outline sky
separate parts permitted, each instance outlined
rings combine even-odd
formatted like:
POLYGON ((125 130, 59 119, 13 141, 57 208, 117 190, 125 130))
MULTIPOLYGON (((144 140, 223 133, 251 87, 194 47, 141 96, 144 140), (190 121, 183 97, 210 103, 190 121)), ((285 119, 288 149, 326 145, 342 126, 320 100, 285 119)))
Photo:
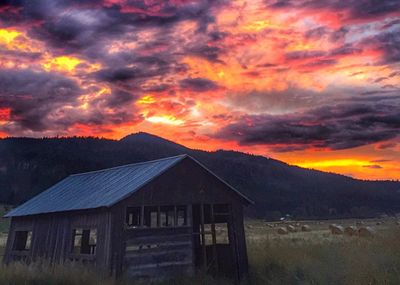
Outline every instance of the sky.
POLYGON ((240 0, 236 1, 132 0, 64 1, 54 0, 0 1, 0 137, 17 136, 39 137, 66 136, 96 136, 115 139, 140 131, 152 133, 193 148, 208 150, 231 149, 271 157, 295 165, 343 174, 362 179, 400 179, 400 0, 240 0))

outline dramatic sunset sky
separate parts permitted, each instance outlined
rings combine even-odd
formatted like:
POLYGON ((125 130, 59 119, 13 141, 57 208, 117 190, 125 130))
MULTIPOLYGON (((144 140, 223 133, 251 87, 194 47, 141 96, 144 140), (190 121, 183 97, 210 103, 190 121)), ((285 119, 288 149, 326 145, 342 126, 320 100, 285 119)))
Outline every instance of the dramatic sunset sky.
POLYGON ((363 179, 400 179, 400 0, 286 0, 211 1, 157 0, 127 1, 108 0, 98 1, 20 0, 16 1, 1 1, 0 8, 0 137, 15 136, 99 136, 116 139, 140 131, 152 133, 191 147, 208 150, 231 149, 268 156, 301 166, 340 173, 363 179))

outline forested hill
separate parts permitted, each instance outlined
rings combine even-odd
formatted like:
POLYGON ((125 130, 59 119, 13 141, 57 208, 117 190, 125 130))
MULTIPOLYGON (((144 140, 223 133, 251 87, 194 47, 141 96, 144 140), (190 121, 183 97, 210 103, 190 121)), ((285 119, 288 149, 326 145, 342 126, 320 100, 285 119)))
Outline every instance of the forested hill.
POLYGON ((110 167, 125 164, 149 160, 186 153, 196 158, 236 188, 255 201, 255 205, 248 209, 248 215, 271 218, 290 213, 300 218, 307 217, 371 216, 381 213, 393 213, 400 212, 400 183, 388 181, 362 181, 339 175, 295 167, 273 159, 230 151, 207 152, 189 149, 183 146, 146 133, 138 133, 124 138, 119 141, 93 138, 47 138, 43 139, 21 138, 8 138, 0 140, 0 202, 10 204, 18 204, 32 197, 70 174, 110 167))

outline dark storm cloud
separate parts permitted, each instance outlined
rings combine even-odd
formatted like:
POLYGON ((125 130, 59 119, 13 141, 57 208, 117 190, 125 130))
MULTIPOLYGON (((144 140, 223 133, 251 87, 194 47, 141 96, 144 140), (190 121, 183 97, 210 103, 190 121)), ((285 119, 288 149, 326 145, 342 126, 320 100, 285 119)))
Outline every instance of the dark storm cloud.
POLYGON ((381 62, 378 64, 389 64, 396 63, 400 62, 400 27, 389 32, 379 34, 375 36, 369 37, 362 41, 362 44, 371 49, 380 51, 383 53, 381 62))
POLYGON ((138 97, 129 92, 127 92, 123 90, 113 90, 113 92, 108 96, 104 102, 105 107, 111 108, 115 108, 116 109, 130 103, 135 99, 138 97))
MULTIPOLYGON (((8 87, 0 92, 0 107, 11 108, 11 119, 2 127, 5 132, 20 135, 36 133, 47 134, 62 129, 67 133, 68 129, 79 123, 94 126, 98 126, 138 121, 143 119, 137 114, 134 103, 145 91, 150 92, 168 91, 174 83, 170 78, 187 70, 188 66, 181 61, 182 57, 189 54, 211 61, 218 61, 223 47, 213 47, 227 36, 215 27, 210 28, 210 24, 214 23, 214 13, 228 2, 224 0, 218 1, 199 0, 195 1, 126 1, 122 4, 105 1, 79 1, 41 0, 35 1, 21 0, 0 3, 0 25, 19 27, 26 31, 28 38, 41 41, 52 56, 69 55, 87 62, 76 67, 73 76, 83 84, 79 88, 74 79, 68 79, 61 74, 29 71, 13 71, 9 74, 1 72, 0 84, 8 87), (96 82, 106 86, 112 91, 103 93, 87 100, 85 109, 76 108, 84 103, 78 97, 83 94, 88 95, 98 92, 96 82), (179 24, 188 20, 195 23, 195 28, 184 34, 177 35, 179 24), (94 63, 101 65, 101 69, 88 74, 86 67, 94 63), (9 90, 15 83, 17 92, 9 90), (63 96, 57 96, 64 91, 63 96), (15 80, 10 79, 15 75, 15 80)), ((179 81, 181 88, 201 92, 218 88, 215 82, 200 78, 179 81)), ((8 58, 13 57, 17 59, 23 57, 32 63, 41 59, 41 54, 0 50, 8 58)))
POLYGON ((342 27, 330 34, 330 41, 333 42, 342 41, 344 40, 347 33, 348 33, 349 29, 345 27, 342 27))
MULTIPOLYGON (((52 46, 65 52, 87 51, 89 47, 96 45, 104 40, 109 40, 114 37, 118 37, 129 31, 141 30, 153 27, 170 27, 179 22, 187 20, 197 21, 198 32, 205 33, 209 24, 215 22, 210 9, 223 5, 225 1, 212 1, 202 0, 178 3, 173 1, 128 1, 123 4, 107 4, 102 1, 52 1, 48 0, 36 1, 10 1, 5 5, 20 9, 18 15, 15 15, 15 22, 22 22, 29 23, 33 21, 37 23, 30 30, 29 34, 34 37, 45 41, 52 46)), ((6 12, 0 13, 1 18, 7 16, 6 12)), ((13 22, 11 18, 6 22, 13 22)), ((219 34, 215 31, 214 36, 219 34)))
POLYGON ((308 39, 318 40, 326 36, 330 36, 328 37, 331 42, 334 42, 343 41, 349 31, 350 30, 346 27, 342 27, 336 30, 332 30, 324 26, 319 27, 308 30, 304 33, 304 36, 308 39))
POLYGON ((191 91, 200 92, 204 92, 217 89, 220 87, 213 81, 205 78, 188 78, 180 81, 180 86, 182 89, 186 89, 191 91))
POLYGON ((98 81, 106 82, 112 85, 119 85, 124 84, 128 87, 129 86, 133 87, 137 90, 148 91, 152 90, 157 91, 161 91, 166 90, 167 85, 165 83, 161 83, 155 86, 153 81, 153 87, 150 87, 148 81, 155 78, 159 78, 161 79, 165 77, 169 74, 176 74, 184 71, 187 69, 186 65, 178 62, 171 55, 169 59, 167 54, 158 53, 158 56, 145 56, 141 57, 132 55, 127 53, 119 53, 108 58, 106 61, 110 66, 116 66, 114 67, 104 68, 91 74, 91 77, 98 81), (131 67, 126 67, 127 65, 131 67))
POLYGON ((344 19, 351 20, 365 20, 377 18, 390 14, 398 12, 400 9, 400 1, 396 0, 382 0, 378 1, 374 0, 350 0, 346 1, 338 0, 274 0, 264 0, 267 6, 274 9, 300 9, 323 10, 327 10, 335 12, 348 12, 344 19))
POLYGON ((77 123, 94 125, 115 124, 123 123, 129 120, 134 120, 138 118, 131 103, 138 97, 130 92, 114 88, 111 93, 105 93, 97 97, 89 102, 87 108, 84 110, 78 108, 80 104, 78 97, 88 90, 82 90, 75 81, 56 73, 36 72, 29 70, 20 70, 0 69, 0 108, 9 108, 11 112, 9 120, 2 128, 2 130, 18 135, 22 135, 34 132, 40 132, 53 131, 57 133, 66 132, 68 128, 77 123))
POLYGON ((17 128, 28 129, 34 131, 42 131, 47 129, 51 123, 48 118, 57 109, 66 105, 74 105, 77 97, 82 94, 82 91, 75 81, 56 73, 36 72, 29 70, 22 70, 0 69, 0 107, 11 108, 11 114, 10 120, 12 123, 12 128, 17 128))
POLYGON ((308 39, 315 39, 317 40, 321 38, 327 34, 329 32, 327 28, 325 27, 318 27, 309 30, 305 32, 305 37, 308 39))
MULTIPOLYGON (((102 126, 100 125, 120 124, 137 120, 140 116, 136 114, 134 106, 132 104, 138 97, 138 96, 127 91, 115 88, 109 93, 104 93, 89 102, 88 112, 83 115, 77 115, 79 118, 79 123, 102 126), (106 113, 105 110, 109 110, 106 113)), ((74 117, 74 113, 69 113, 69 118, 74 117)), ((69 124, 68 120, 64 123, 69 124)))
POLYGON ((331 50, 329 54, 332 56, 340 56, 357 54, 362 52, 362 48, 355 45, 354 46, 350 44, 346 44, 344 45, 339 47, 331 50))
POLYGON ((156 76, 161 77, 186 71, 186 65, 181 63, 181 57, 188 54, 204 58, 210 61, 220 61, 219 57, 222 52, 221 47, 212 46, 208 43, 216 43, 228 35, 221 32, 215 27, 209 30, 208 26, 215 21, 213 13, 228 2, 224 0, 218 1, 199 0, 195 1, 144 1, 137 0, 120 3, 108 3, 108 1, 69 1, 49 0, 33 1, 24 0, 20 1, 10 1, 5 5, 19 10, 14 20, 27 28, 29 36, 44 42, 54 55, 73 54, 93 62, 100 62, 104 68, 91 76, 92 78, 111 84, 117 84, 134 80, 139 86, 146 80, 156 76), (182 34, 178 44, 170 39, 176 37, 176 24, 187 20, 194 21, 197 25, 196 33, 191 39, 182 34), (136 46, 109 52, 110 45, 113 41, 131 43, 136 42, 136 46), (144 40, 138 35, 142 32, 150 32, 151 37, 144 40))
POLYGON ((198 42, 196 45, 196 43, 192 46, 194 47, 189 47, 188 52, 190 54, 206 59, 209 61, 214 62, 222 62, 219 58, 219 56, 223 53, 222 49, 218 47, 205 45, 201 46, 198 46, 198 42))
POLYGON ((290 149, 325 148, 334 150, 351 148, 384 141, 396 138, 400 133, 400 106, 399 101, 395 101, 390 104, 377 102, 368 104, 340 104, 312 109, 305 112, 285 115, 250 115, 244 116, 238 121, 223 128, 215 136, 219 138, 236 140, 242 145, 269 145, 277 151, 286 151, 286 147, 290 149))
POLYGON ((126 81, 133 79, 137 74, 137 70, 133 68, 121 68, 115 69, 109 68, 111 69, 103 69, 99 71, 94 74, 95 78, 96 78, 101 81, 113 82, 126 81))

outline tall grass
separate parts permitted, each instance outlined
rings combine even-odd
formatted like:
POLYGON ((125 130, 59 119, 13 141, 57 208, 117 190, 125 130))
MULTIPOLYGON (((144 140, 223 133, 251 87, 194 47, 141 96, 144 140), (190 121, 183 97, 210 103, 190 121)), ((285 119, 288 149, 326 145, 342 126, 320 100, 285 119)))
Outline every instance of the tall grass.
MULTIPOLYGON (((345 284, 400 284, 400 230, 394 230, 387 234, 368 239, 353 237, 322 238, 317 236, 313 239, 296 236, 292 238, 279 238, 275 236, 264 239, 249 239, 248 247, 250 270, 250 277, 242 284, 305 284, 345 284)), ((0 265, 0 285, 7 285, 129 285, 139 285, 150 284, 167 285, 171 284, 182 285, 192 284, 197 285, 214 285, 231 284, 226 280, 215 279, 200 273, 191 278, 181 278, 159 282, 136 281, 136 282, 122 280, 116 281, 111 278, 102 277, 79 264, 58 265, 51 267, 44 263, 36 263, 28 266, 19 263, 15 263, 8 266, 0 265)))
POLYGON ((216 285, 232 284, 226 280, 220 279, 215 279, 209 276, 199 273, 194 277, 184 277, 161 281, 137 280, 115 280, 110 277, 104 277, 86 267, 86 268, 77 263, 73 263, 61 265, 51 266, 45 263, 35 263, 30 265, 26 265, 22 263, 13 263, 7 266, 3 265, 0 266, 0 284, 3 285, 173 285, 186 285, 188 284, 201 285, 205 284, 216 285))
POLYGON ((400 284, 400 231, 396 230, 386 235, 368 239, 353 237, 339 237, 335 240, 330 239, 314 242, 309 240, 293 239, 262 240, 250 243, 248 247, 250 267, 250 278, 251 284, 347 284, 400 284))

